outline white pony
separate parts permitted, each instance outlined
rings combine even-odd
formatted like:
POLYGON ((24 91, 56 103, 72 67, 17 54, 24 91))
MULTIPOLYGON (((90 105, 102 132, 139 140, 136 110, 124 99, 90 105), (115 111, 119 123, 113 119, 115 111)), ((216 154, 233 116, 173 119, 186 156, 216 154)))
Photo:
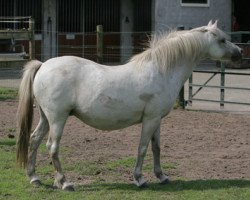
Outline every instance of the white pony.
POLYGON ((162 171, 160 163, 160 129, 161 119, 169 113, 176 99, 181 88, 192 72, 194 67, 203 59, 230 60, 236 61, 241 58, 241 49, 227 40, 227 36, 217 27, 217 23, 210 23, 206 26, 187 31, 174 31, 162 36, 155 36, 152 40, 148 49, 142 53, 133 57, 127 64, 113 67, 98 64, 86 59, 70 56, 54 58, 42 63, 38 61, 31 61, 26 66, 20 88, 20 98, 18 111, 19 133, 17 144, 17 162, 27 168, 27 174, 32 184, 42 184, 35 172, 37 150, 45 135, 49 132, 47 147, 51 156, 56 172, 54 185, 65 190, 74 190, 73 185, 66 181, 58 156, 59 146, 65 123, 69 115, 74 115, 85 123, 100 130, 112 130, 124 128, 142 122, 142 129, 134 175, 136 185, 140 187, 146 186, 147 182, 142 175, 142 165, 150 140, 152 144, 152 148, 154 159, 154 173, 162 185, 170 180, 162 171), (34 132, 30 135, 32 123, 33 103, 33 97, 35 98, 40 111, 40 120, 34 132))

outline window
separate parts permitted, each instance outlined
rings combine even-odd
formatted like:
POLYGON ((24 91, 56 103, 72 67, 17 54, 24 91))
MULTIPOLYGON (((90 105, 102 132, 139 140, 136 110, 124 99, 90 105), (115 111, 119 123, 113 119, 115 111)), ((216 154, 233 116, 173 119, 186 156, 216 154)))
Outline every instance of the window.
POLYGON ((179 0, 181 1, 181 5, 184 6, 199 7, 209 7, 209 1, 211 0, 179 0))

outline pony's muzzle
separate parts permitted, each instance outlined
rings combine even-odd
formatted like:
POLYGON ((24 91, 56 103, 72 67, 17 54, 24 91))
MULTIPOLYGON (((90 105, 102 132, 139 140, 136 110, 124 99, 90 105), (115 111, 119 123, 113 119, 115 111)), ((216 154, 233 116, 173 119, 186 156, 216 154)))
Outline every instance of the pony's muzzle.
POLYGON ((234 62, 238 61, 242 59, 243 50, 240 48, 236 50, 235 50, 232 55, 231 58, 232 61, 234 62))

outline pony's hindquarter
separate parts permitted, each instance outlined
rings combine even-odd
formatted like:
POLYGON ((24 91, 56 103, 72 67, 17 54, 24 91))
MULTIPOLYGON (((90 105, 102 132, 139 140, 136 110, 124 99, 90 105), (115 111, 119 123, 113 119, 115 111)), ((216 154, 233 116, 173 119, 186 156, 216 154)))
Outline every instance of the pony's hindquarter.
POLYGON ((26 167, 28 158, 28 149, 33 117, 33 81, 36 73, 39 69, 42 64, 42 62, 34 60, 27 63, 24 69, 24 72, 23 77, 20 85, 19 92, 19 102, 17 115, 18 129, 19 132, 17 142, 17 156, 16 154, 17 163, 21 166, 26 167))

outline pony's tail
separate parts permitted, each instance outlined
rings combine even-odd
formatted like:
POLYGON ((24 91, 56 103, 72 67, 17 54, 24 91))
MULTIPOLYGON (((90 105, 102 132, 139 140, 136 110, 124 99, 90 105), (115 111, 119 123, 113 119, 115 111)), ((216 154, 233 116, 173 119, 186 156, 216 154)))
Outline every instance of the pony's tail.
POLYGON ((25 168, 27 164, 28 158, 28 149, 29 143, 32 124, 33 118, 33 81, 36 74, 42 64, 42 62, 35 60, 28 62, 25 66, 22 80, 20 85, 19 92, 19 102, 17 116, 17 120, 18 132, 19 132, 17 140, 17 145, 16 160, 18 165, 25 168))

